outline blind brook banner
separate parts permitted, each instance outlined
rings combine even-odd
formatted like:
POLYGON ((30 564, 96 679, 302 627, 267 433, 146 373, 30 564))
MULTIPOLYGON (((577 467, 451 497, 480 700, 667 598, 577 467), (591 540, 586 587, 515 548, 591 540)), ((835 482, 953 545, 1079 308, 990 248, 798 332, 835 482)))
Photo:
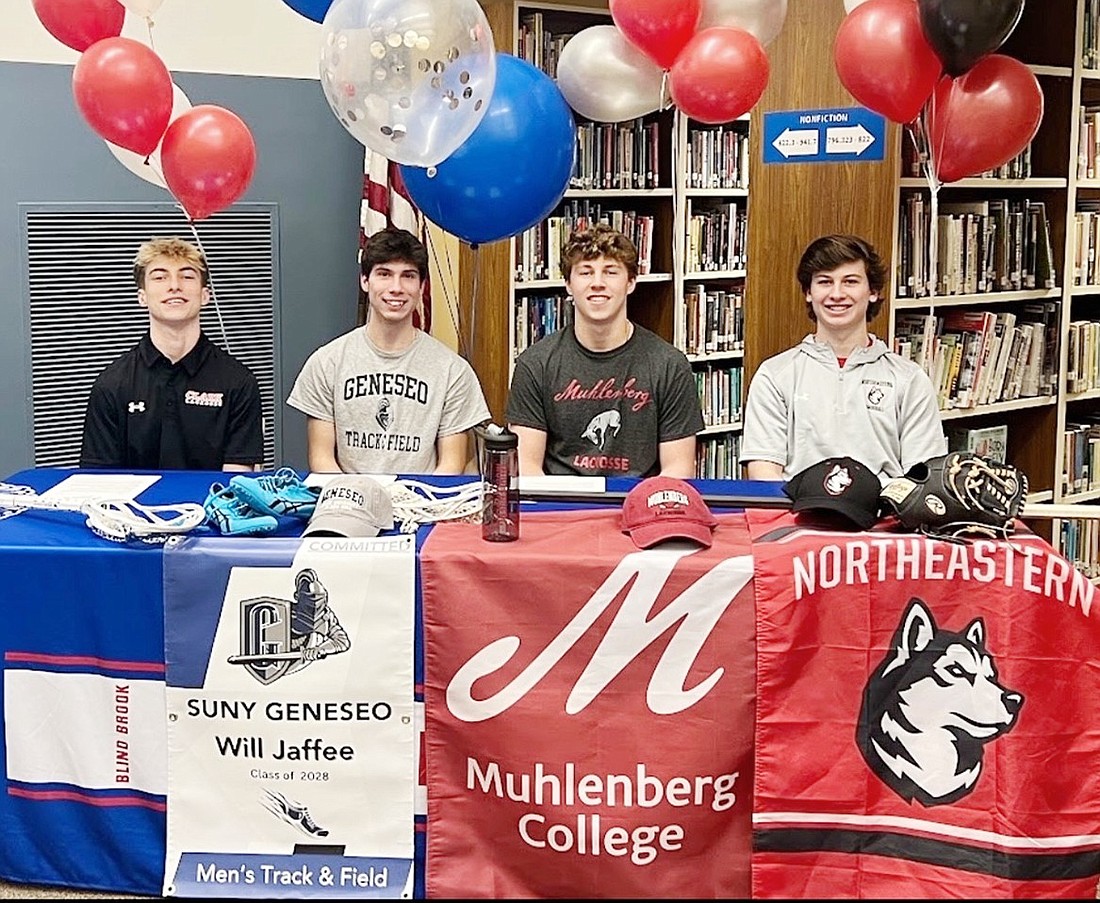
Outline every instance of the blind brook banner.
POLYGON ((752 561, 742 518, 721 518, 713 550, 685 542, 642 553, 619 530, 619 511, 529 515, 524 518, 522 552, 480 540, 477 526, 440 524, 434 528, 421 553, 426 659, 425 685, 428 806, 428 897, 742 897, 748 895, 749 823, 751 809, 753 654, 752 561))
MULTIPOLYGON (((411 897, 413 876, 413 820, 417 762, 414 701, 415 550, 413 537, 399 536, 365 540, 295 539, 292 561, 241 566, 248 557, 237 543, 185 539, 166 554, 174 561, 165 571, 165 614, 168 745, 168 831, 164 894, 191 897, 411 897)), ((285 543, 266 538, 267 556, 285 543)))

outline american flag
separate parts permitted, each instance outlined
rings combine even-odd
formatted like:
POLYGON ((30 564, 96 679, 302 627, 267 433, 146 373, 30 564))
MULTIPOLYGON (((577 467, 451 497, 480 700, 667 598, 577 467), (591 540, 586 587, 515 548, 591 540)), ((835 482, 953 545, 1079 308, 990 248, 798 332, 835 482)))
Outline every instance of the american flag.
MULTIPOLYGON (((410 197, 402 178, 398 164, 365 147, 363 193, 361 208, 359 246, 361 250, 369 236, 390 225, 407 229, 427 244, 424 219, 410 197)), ((413 321, 427 332, 431 331, 431 308, 430 281, 425 281, 422 307, 413 321)), ((359 322, 365 322, 367 310, 367 300, 365 294, 360 292, 359 322)))

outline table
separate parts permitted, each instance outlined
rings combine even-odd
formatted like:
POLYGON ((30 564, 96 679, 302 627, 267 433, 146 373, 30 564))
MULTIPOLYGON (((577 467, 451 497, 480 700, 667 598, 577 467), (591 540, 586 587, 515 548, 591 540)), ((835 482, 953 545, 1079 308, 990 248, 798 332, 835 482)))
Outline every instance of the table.
MULTIPOLYGON (((1092 895, 1100 872, 1100 686, 1094 591, 1036 536, 958 546, 892 532, 888 523, 866 533, 834 533, 782 511, 724 515, 713 554, 648 553, 641 568, 611 509, 524 517, 519 544, 484 544, 472 524, 425 527, 417 536, 425 632, 416 661, 428 715, 427 777, 429 793, 427 844, 418 832, 417 865, 430 864, 428 882, 415 895, 577 894, 577 880, 598 897, 626 887, 635 895, 751 894, 756 897, 937 895, 1082 897, 1092 895), (923 740, 936 736, 929 712, 939 685, 956 687, 946 736, 967 739, 968 776, 961 784, 934 768, 892 779, 874 748, 876 724, 916 725, 923 740), (671 809, 635 807, 628 824, 591 777, 610 774, 630 760, 633 787, 652 797, 658 779, 671 809), (569 812, 547 800, 521 804, 495 792, 494 762, 502 779, 540 776, 548 789, 556 778, 576 794, 569 812), (716 849, 731 858, 715 886, 707 883, 716 849), (638 589, 655 567, 666 572, 654 597, 638 589), (482 788, 470 792, 463 769, 472 756, 482 788), (651 635, 641 646, 620 628, 628 621, 651 635), (980 716, 959 706, 978 700, 997 708, 980 716), (591 629, 563 630, 586 610, 591 629), (712 589, 740 585, 731 600, 712 589), (556 649, 554 668, 538 652, 556 649), (709 749, 698 739, 713 727, 709 749)), ((0 557, 8 583, 1 629, 7 792, 0 800, 0 873, 8 880, 150 894, 161 888, 166 804, 162 761, 142 754, 140 729, 124 763, 90 754, 97 727, 75 723, 73 743, 47 764, 80 775, 96 762, 127 778, 121 785, 12 779, 46 745, 33 729, 34 701, 21 693, 23 672, 115 679, 139 690, 154 687, 164 674, 161 549, 121 547, 91 535, 77 515, 37 512, 0 521, 0 557)), ((139 497, 148 504, 202 499, 217 474, 169 474, 139 497)), ((25 470, 8 479, 43 491, 70 472, 25 470)), ((274 559, 298 546, 294 528, 287 528, 266 546, 274 559)))

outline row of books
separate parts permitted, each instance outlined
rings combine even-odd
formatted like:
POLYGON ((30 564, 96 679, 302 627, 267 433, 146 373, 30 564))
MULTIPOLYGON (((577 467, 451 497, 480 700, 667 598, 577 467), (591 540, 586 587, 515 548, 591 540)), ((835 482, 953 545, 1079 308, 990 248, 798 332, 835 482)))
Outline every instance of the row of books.
POLYGON ((724 434, 711 437, 700 437, 696 449, 696 477, 700 479, 741 479, 740 470, 739 453, 740 437, 735 434, 724 434))
POLYGON ((725 126, 714 128, 689 128, 688 133, 685 170, 688 188, 726 188, 747 189, 749 182, 749 138, 747 132, 725 126))
MULTIPOLYGON (((975 178, 998 179, 1027 179, 1033 176, 1032 161, 1032 146, 1030 142, 1022 151, 1010 160, 995 169, 988 170, 974 176, 975 178)), ((902 174, 909 177, 922 178, 926 175, 923 168, 924 160, 918 154, 911 141, 906 141, 903 146, 902 157, 902 174)))
POLYGON ((1100 69, 1100 0, 1085 0, 1083 28, 1082 64, 1085 69, 1100 69))
POLYGON ((552 78, 556 78, 558 60, 562 49, 569 39, 573 37, 573 33, 553 33, 545 27, 543 13, 535 11, 520 16, 517 38, 517 56, 543 71, 552 78))
POLYGON ((708 366, 704 369, 694 370, 694 375, 697 391, 701 406, 705 426, 729 425, 739 423, 741 416, 742 379, 743 371, 741 365, 708 366))
POLYGON ((573 318, 573 307, 568 298, 563 294, 551 295, 520 295, 515 300, 515 308, 513 345, 517 355, 540 339, 570 324, 573 318))
POLYGON ((900 213, 898 297, 941 296, 1056 287, 1056 273, 1045 202, 1002 198, 970 202, 940 203, 936 224, 937 273, 931 273, 930 249, 932 240, 930 204, 922 192, 905 193, 900 213))
POLYGON ((708 290, 702 285, 694 284, 686 287, 683 308, 685 341, 683 350, 689 355, 700 355, 719 352, 740 351, 744 349, 744 332, 743 309, 744 293, 742 288, 708 290))
POLYGON ((1007 458, 1007 446, 1008 430, 1007 423, 982 427, 957 426, 949 428, 946 432, 949 451, 967 451, 1000 463, 1005 463, 1007 458))
POLYGON ((588 198, 570 198, 562 203, 558 212, 523 232, 515 243, 514 258, 515 277, 518 283, 561 278, 561 260, 565 246, 573 232, 600 223, 606 224, 620 231, 634 243, 638 253, 638 273, 642 275, 652 273, 652 252, 655 227, 654 217, 634 210, 609 207, 588 198))
POLYGON ((1066 391, 1070 393, 1086 392, 1100 388, 1100 322, 1092 321, 1072 321, 1069 326, 1066 334, 1067 350, 1067 364, 1066 391))
POLYGON ((1060 302, 1040 301, 1022 304, 1020 312, 951 310, 941 315, 902 311, 896 315, 894 352, 919 364, 929 375, 937 391, 940 409, 963 409, 1026 397, 1055 395, 1057 387, 1060 302))
POLYGON ((1093 286, 1100 285, 1100 230, 1100 202, 1086 199, 1079 199, 1072 226, 1073 236, 1072 276, 1074 285, 1083 286, 1093 286))
POLYGON ((1100 421, 1087 419, 1083 422, 1067 422, 1064 433, 1064 444, 1062 478, 1062 490, 1064 494, 1077 493, 1100 490, 1100 421))
POLYGON ((744 270, 747 264, 748 217, 745 204, 732 201, 717 204, 711 203, 703 207, 695 205, 689 197, 686 203, 687 229, 685 240, 685 269, 689 272, 744 270))
POLYGON ((1079 106, 1079 129, 1077 155, 1077 179, 1094 179, 1100 177, 1100 103, 1086 103, 1079 106))
POLYGON ((659 126, 657 122, 636 119, 620 123, 578 123, 576 129, 576 150, 570 188, 586 190, 612 190, 651 189, 659 187, 659 126))
POLYGON ((1100 521, 1092 519, 1061 520, 1060 535, 1060 548, 1063 555, 1078 570, 1091 580, 1100 577, 1100 521))

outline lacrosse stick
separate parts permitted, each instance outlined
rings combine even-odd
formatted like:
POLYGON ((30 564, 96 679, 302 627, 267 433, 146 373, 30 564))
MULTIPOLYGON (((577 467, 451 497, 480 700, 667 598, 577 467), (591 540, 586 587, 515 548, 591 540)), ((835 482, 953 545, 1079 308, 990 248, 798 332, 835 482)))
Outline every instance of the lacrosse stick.
POLYGON ((170 536, 189 532, 203 523, 206 516, 202 505, 194 503, 183 503, 160 505, 144 505, 130 499, 86 499, 44 498, 38 495, 29 487, 10 484, 0 484, 0 509, 6 509, 5 517, 30 509, 66 511, 84 514, 87 526, 98 535, 111 541, 120 542, 136 539, 146 543, 164 543, 170 536))
POLYGON ((398 479, 387 486, 392 499, 394 519, 399 523, 401 533, 414 533, 421 524, 441 521, 466 519, 481 515, 483 503, 483 482, 477 481, 450 487, 437 487, 409 479, 398 479))

